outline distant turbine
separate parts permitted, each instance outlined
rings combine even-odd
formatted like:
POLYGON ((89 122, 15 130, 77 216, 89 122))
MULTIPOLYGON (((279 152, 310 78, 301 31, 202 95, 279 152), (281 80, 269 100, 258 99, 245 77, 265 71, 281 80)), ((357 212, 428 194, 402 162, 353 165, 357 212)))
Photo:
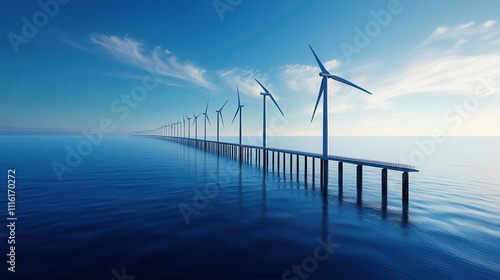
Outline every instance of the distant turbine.
POLYGON ((241 105, 240 98, 239 89, 237 85, 238 106, 237 110, 233 118, 232 122, 233 124, 236 117, 238 114, 239 112, 239 144, 241 147, 242 141, 242 109, 244 106, 245 105, 241 105))
POLYGON ((207 101, 206 109, 204 113, 201 113, 205 116, 204 119, 204 140, 206 141, 207 136, 206 125, 206 123, 207 119, 210 125, 211 125, 208 115, 208 111, 209 101, 207 101))
POLYGON ((189 116, 185 115, 188 121, 188 127, 187 125, 188 131, 188 138, 190 138, 190 132, 191 128, 190 130, 191 125, 190 127, 190 122, 191 118, 189 116))
POLYGON ((182 124, 183 122, 182 129, 182 137, 184 137, 185 139, 186 133, 186 129, 185 131, 186 125, 185 117, 183 114, 183 120, 182 124))
POLYGON ((371 95, 372 93, 358 86, 353 83, 335 75, 330 74, 323 65, 316 54, 311 46, 309 46, 321 70, 318 76, 322 77, 321 85, 319 93, 313 113, 311 120, 311 122, 313 121, 317 107, 324 91, 323 102, 323 157, 325 160, 328 156, 328 104, 327 97, 328 99, 327 87, 328 77, 334 80, 345 84, 365 92, 371 95))
POLYGON ((226 101, 220 109, 216 111, 217 117, 217 142, 219 142, 219 115, 222 121, 223 127, 224 125, 223 117, 222 115, 222 111, 226 104, 227 104, 228 100, 226 100, 226 101))
POLYGON ((172 136, 177 137, 177 130, 178 132, 177 126, 177 122, 173 121, 173 133, 174 135, 172 136))
POLYGON ((255 80, 257 81, 264 91, 263 93, 259 93, 263 96, 263 147, 265 150, 266 146, 266 96, 269 96, 279 110, 282 115, 285 116, 271 93, 256 79, 255 80))
POLYGON ((194 118, 193 125, 195 125, 195 139, 199 138, 198 137, 197 121, 198 117, 202 114, 195 115, 194 110, 193 112, 193 116, 194 118))
POLYGON ((180 118, 179 118, 176 124, 177 126, 177 137, 181 137, 181 125, 180 118))

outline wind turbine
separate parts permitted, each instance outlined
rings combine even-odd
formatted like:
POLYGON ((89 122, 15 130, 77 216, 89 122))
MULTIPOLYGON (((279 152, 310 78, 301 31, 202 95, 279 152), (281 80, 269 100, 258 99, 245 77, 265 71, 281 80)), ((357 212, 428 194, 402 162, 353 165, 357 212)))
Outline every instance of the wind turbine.
POLYGON ((177 137, 181 138, 179 137, 183 136, 181 134, 181 125, 180 118, 178 118, 178 120, 176 124, 177 126, 177 137))
POLYGON ((242 109, 244 106, 245 105, 241 105, 240 98, 239 89, 237 85, 238 106, 237 110, 233 118, 232 123, 233 124, 235 119, 239 112, 239 144, 241 147, 242 141, 242 109))
POLYGON ((190 126, 191 128, 190 122, 191 118, 189 116, 185 115, 188 120, 188 138, 190 138, 190 126))
POLYGON ((353 83, 335 75, 330 74, 323 65, 316 54, 311 46, 309 46, 321 70, 318 76, 322 77, 321 85, 316 103, 311 120, 311 122, 313 121, 315 114, 317 108, 322 95, 324 92, 323 101, 323 157, 325 160, 328 156, 328 98, 327 86, 328 78, 350 86, 365 92, 371 95, 372 93, 360 87, 353 83))
POLYGON ((197 125, 197 121, 198 117, 202 114, 195 115, 194 110, 193 112, 193 116, 194 118, 193 125, 195 125, 195 139, 197 139, 198 135, 197 125))
POLYGON ((204 139, 206 142, 206 136, 207 138, 206 131, 206 123, 207 119, 210 125, 211 125, 208 115, 208 111, 209 101, 207 101, 206 109, 204 113, 201 113, 205 116, 204 119, 204 139))
POLYGON ((183 114, 183 120, 182 124, 183 122, 182 129, 182 135, 185 139, 186 132, 185 131, 186 125, 185 127, 186 121, 185 122, 185 117, 183 114))
POLYGON ((220 109, 216 111, 217 117, 217 142, 219 142, 219 115, 222 121, 223 127, 224 125, 223 117, 222 115, 222 111, 226 104, 227 104, 228 100, 226 100, 226 101, 220 109))
POLYGON ((260 86, 261 86, 264 91, 263 93, 259 93, 263 96, 263 148, 266 149, 266 96, 269 96, 279 110, 282 115, 284 116, 284 114, 277 103, 272 94, 256 79, 255 79, 260 86))

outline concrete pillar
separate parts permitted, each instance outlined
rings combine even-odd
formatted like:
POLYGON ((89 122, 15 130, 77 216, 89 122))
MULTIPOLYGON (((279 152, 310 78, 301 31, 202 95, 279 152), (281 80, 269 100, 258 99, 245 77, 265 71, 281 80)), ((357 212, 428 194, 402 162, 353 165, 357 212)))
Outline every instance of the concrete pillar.
POLYGON ((402 175, 402 195, 403 203, 406 204, 409 202, 409 176, 408 172, 404 172, 402 175))
POLYGON ((387 184, 388 186, 387 175, 388 173, 386 168, 383 168, 382 171, 382 190, 382 200, 384 201, 382 202, 387 201, 387 184))
POLYGON ((286 167, 286 155, 287 154, 283 153, 283 173, 284 177, 285 175, 286 170, 285 172, 286 167))
POLYGON ((279 175, 280 167, 280 154, 281 153, 277 152, 277 171, 279 175))
POLYGON ((299 156, 297 153, 296 158, 296 176, 298 182, 299 180, 299 156))
POLYGON ((341 198, 343 194, 343 162, 339 162, 338 165, 338 186, 339 198, 341 198))
POLYGON ((307 182, 307 159, 308 159, 306 155, 304 158, 304 182, 308 183, 307 182))
POLYGON ((323 162, 323 179, 322 177, 323 183, 323 187, 326 189, 328 186, 329 166, 328 168, 329 162, 328 160, 322 160, 323 162))
POLYGON ((324 160, 322 159, 320 159, 320 185, 323 186, 324 182, 323 184, 324 174, 323 176, 324 171, 323 168, 324 170, 323 163, 324 165, 324 160))
POLYGON ((315 157, 312 157, 312 178, 313 186, 314 188, 315 178, 315 157))
POLYGON ((363 166, 361 165, 357 165, 357 189, 358 201, 359 201, 362 195, 362 170, 363 166))
POLYGON ((275 153, 276 152, 272 151, 272 172, 274 172, 274 171, 275 167, 274 169, 275 159, 275 153))

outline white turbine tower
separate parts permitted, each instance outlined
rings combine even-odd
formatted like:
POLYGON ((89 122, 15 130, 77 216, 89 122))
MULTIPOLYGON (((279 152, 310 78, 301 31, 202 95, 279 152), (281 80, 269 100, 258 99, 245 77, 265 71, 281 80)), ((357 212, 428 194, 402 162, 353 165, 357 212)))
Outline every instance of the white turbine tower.
POLYGON ((207 136, 206 125, 207 119, 210 125, 211 125, 208 115, 208 111, 209 101, 207 101, 207 104, 206 109, 204 113, 202 113, 204 116, 204 139, 206 142, 207 136))
POLYGON ((269 96, 279 110, 282 115, 284 116, 284 114, 279 106, 271 93, 256 79, 255 79, 260 86, 261 86, 264 91, 263 93, 259 93, 263 96, 263 148, 266 149, 266 96, 269 96))
POLYGON ((197 122, 198 117, 202 114, 195 115, 194 111, 193 113, 194 121, 193 120, 193 125, 195 125, 195 139, 199 138, 198 137, 198 133, 197 122))
POLYGON ((176 124, 177 124, 177 135, 180 139, 181 135, 182 137, 181 132, 181 128, 182 130, 181 123, 180 118, 179 118, 176 124))
POLYGON ((239 144, 241 147, 242 141, 242 109, 244 106, 245 105, 241 105, 240 99, 239 88, 237 87, 238 105, 238 107, 232 121, 232 125, 233 124, 235 119, 239 112, 239 144))
POLYGON ((184 116, 187 118, 188 122, 187 129, 188 127, 188 138, 190 138, 190 129, 191 131, 190 126, 191 128, 190 122, 191 118, 187 115, 184 116))
POLYGON ((328 156, 328 94, 327 90, 328 78, 350 86, 365 92, 371 95, 372 93, 358 86, 353 83, 335 75, 330 74, 323 65, 319 59, 311 46, 309 46, 321 70, 318 76, 322 77, 321 85, 316 103, 311 120, 311 123, 314 118, 316 110, 323 93, 324 93, 323 98, 323 159, 326 159, 328 156))
POLYGON ((226 100, 226 101, 223 105, 219 110, 216 110, 217 118, 217 142, 219 142, 219 134, 220 136, 219 129, 220 129, 219 122, 219 115, 223 125, 224 126, 223 116, 222 115, 222 111, 226 104, 227 104, 228 100, 226 100))
POLYGON ((186 133, 186 123, 185 116, 183 115, 182 130, 182 137, 184 137, 185 139, 186 133))

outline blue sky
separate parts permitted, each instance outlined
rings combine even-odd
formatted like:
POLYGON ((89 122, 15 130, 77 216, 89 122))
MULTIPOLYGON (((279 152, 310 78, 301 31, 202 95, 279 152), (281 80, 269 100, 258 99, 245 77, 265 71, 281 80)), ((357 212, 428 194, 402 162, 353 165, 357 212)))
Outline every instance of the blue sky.
POLYGON ((0 42, 0 93, 2 97, 0 108, 0 127, 10 129, 53 129, 75 131, 98 128, 102 118, 109 118, 116 127, 115 132, 128 132, 154 128, 192 113, 201 113, 210 99, 209 114, 213 124, 208 129, 210 136, 215 134, 215 111, 229 98, 223 112, 226 124, 221 135, 237 135, 237 123, 229 125, 237 106, 235 86, 239 86, 244 107, 244 135, 258 135, 262 127, 262 103, 259 86, 253 79, 258 78, 274 95, 285 113, 285 118, 268 102, 269 129, 273 135, 321 135, 321 112, 319 107, 315 120, 310 122, 320 84, 319 70, 309 49, 310 43, 329 71, 374 92, 371 96, 330 80, 329 85, 330 136, 365 135, 381 136, 404 135, 430 135, 438 129, 448 135, 500 135, 500 2, 496 1, 420 1, 252 1, 248 0, 192 1, 42 1, 49 4, 52 15, 48 15, 37 1, 1 1, 0 29, 4 39, 0 42), (144 78, 151 84, 145 95, 131 105, 122 98, 144 87, 144 78), (37 20, 36 31, 23 35, 23 16, 31 23, 37 20))

